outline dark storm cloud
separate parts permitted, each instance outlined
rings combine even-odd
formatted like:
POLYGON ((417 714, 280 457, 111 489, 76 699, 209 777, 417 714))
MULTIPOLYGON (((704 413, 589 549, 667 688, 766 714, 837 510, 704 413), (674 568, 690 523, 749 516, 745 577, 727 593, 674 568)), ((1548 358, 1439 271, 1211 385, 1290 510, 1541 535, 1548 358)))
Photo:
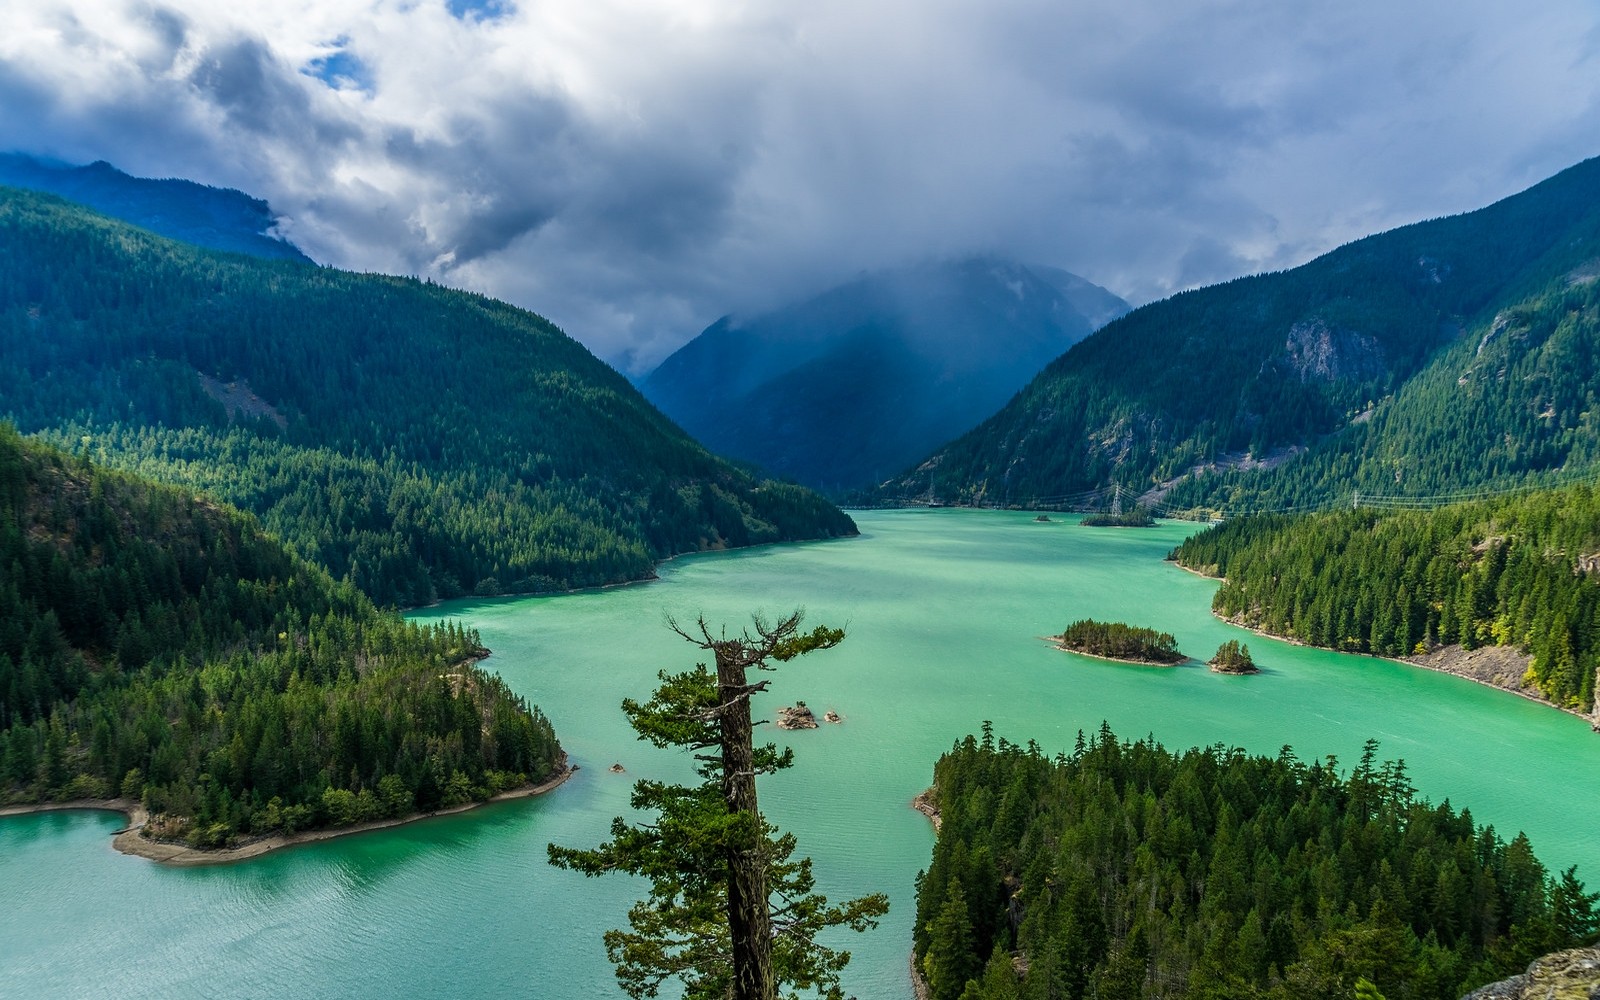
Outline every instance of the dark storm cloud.
POLYGON ((432 275, 538 309, 624 368, 645 368, 723 312, 759 309, 864 271, 931 256, 989 251, 1066 267, 1137 301, 1255 270, 1291 265, 1347 239, 1415 219, 1480 206, 1600 150, 1599 16, 1586 0, 1556 0, 1525 11, 1494 3, 1105 0, 884 0, 870 5, 831 0, 784 8, 719 1, 283 0, 238 4, 24 0, 0 42, 0 146, 242 187, 271 200, 291 237, 330 264, 432 275))

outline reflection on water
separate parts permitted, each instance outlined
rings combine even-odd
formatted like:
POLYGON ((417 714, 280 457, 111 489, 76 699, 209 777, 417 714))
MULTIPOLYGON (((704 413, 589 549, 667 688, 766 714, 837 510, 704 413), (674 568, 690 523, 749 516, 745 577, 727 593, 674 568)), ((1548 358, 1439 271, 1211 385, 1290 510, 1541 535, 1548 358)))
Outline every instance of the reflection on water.
POLYGON ((737 623, 758 607, 776 613, 804 604, 813 622, 849 625, 842 647, 780 668, 756 714, 799 700, 839 710, 846 722, 806 732, 761 734, 796 751, 797 767, 763 780, 763 804, 816 860, 820 890, 837 897, 883 890, 894 907, 878 932, 836 941, 855 953, 845 986, 863 998, 905 998, 914 875, 926 864, 933 832, 907 804, 928 782, 936 756, 989 718, 997 732, 1056 753, 1105 720, 1125 736, 1152 734, 1171 747, 1223 742, 1270 754, 1291 743, 1302 758, 1355 759, 1368 735, 1382 739, 1384 756, 1403 756, 1423 794, 1465 805, 1506 834, 1524 827, 1553 868, 1600 859, 1600 804, 1571 790, 1591 787, 1600 744, 1580 720, 1472 684, 1396 664, 1285 645, 1231 628, 1207 614, 1213 585, 1162 560, 1191 526, 1099 531, 1015 514, 947 510, 861 514, 863 538, 673 560, 656 583, 538 599, 473 599, 416 616, 463 615, 496 653, 486 664, 549 714, 581 772, 554 793, 390 830, 283 850, 239 866, 170 870, 111 850, 116 814, 52 814, 0 821, 0 992, 25 997, 619 997, 600 939, 644 888, 623 877, 592 880, 545 864, 547 842, 586 847, 605 839, 612 816, 626 814, 632 780, 689 780, 689 760, 637 742, 618 707, 622 698, 648 694, 658 670, 692 667, 696 652, 660 626, 663 612, 737 623), (1264 674, 1229 678, 1198 667, 1170 670, 1128 668, 1059 652, 1038 639, 1081 617, 1119 619, 1173 633, 1190 655, 1207 656, 1226 638, 1245 639, 1264 674), (1505 774, 1540 775, 1541 783, 1504 781, 1505 774))

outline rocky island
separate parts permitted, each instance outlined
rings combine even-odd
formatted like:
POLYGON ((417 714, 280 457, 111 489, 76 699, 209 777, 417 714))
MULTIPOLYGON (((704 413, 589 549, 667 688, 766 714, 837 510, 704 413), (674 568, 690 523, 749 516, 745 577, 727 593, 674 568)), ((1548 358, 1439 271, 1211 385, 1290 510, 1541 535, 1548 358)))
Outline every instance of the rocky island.
POLYGON ((786 730, 815 729, 819 727, 813 711, 802 701, 797 701, 794 706, 785 706, 778 710, 776 721, 778 728, 786 730))

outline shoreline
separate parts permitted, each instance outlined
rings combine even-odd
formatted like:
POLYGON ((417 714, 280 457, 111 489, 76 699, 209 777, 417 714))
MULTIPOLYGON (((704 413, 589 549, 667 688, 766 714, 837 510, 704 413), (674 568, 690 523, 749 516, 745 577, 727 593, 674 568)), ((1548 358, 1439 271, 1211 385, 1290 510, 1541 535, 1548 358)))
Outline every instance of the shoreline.
POLYGON ((669 555, 653 563, 650 575, 636 579, 624 580, 567 589, 500 593, 491 595, 464 594, 446 598, 437 598, 427 604, 398 608, 402 616, 430 609, 438 608, 450 603, 473 600, 493 600, 567 596, 649 584, 662 581, 659 570, 664 566, 682 558, 720 552, 729 552, 792 544, 808 544, 858 538, 863 537, 858 527, 855 533, 813 538, 781 540, 741 546, 702 549, 669 555))
MULTIPOLYGON (((939 809, 933 802, 931 796, 933 790, 931 786, 913 796, 910 805, 914 810, 924 815, 930 822, 937 836, 942 831, 942 816, 939 809)), ((930 1000, 930 988, 917 965, 914 949, 908 957, 909 972, 915 1000, 930 1000)))
MULTIPOLYGON (((1279 635, 1258 627, 1250 626, 1221 615, 1214 610, 1210 613, 1217 620, 1248 631, 1255 635, 1296 646, 1396 663, 1458 678, 1562 712, 1588 723, 1595 732, 1600 733, 1600 716, 1561 706, 1541 696, 1522 689, 1508 687, 1457 669, 1452 669, 1432 658, 1439 650, 1456 649, 1460 647, 1441 647, 1433 652, 1419 657, 1397 657, 1316 646, 1294 637, 1279 635)), ((1515 647, 1479 647, 1480 649, 1508 648, 1515 652, 1515 647)))
MULTIPOLYGON (((1216 619, 1260 636, 1293 645, 1397 663, 1466 680, 1496 691, 1517 696, 1526 700, 1573 716, 1589 724, 1595 732, 1600 733, 1600 700, 1593 714, 1559 705, 1542 696, 1523 689, 1508 687, 1458 669, 1452 669, 1434 657, 1438 650, 1419 656, 1395 657, 1315 646, 1295 637, 1276 634, 1221 615, 1213 608, 1210 613, 1216 619)), ((1209 575, 1183 565, 1175 560, 1167 560, 1179 569, 1209 580, 1224 582, 1223 578, 1209 575)), ((1515 651, 1515 647, 1479 647, 1484 649, 1493 648, 1509 648, 1515 651)), ((1440 647, 1441 650, 1460 647, 1440 647)), ((1525 668, 1527 658, 1523 656, 1525 668)))
POLYGON ((1180 562, 1174 559, 1165 559, 1164 561, 1169 563, 1179 569, 1197 576, 1203 579, 1220 583, 1225 582, 1224 578, 1211 575, 1184 565, 1180 562))
POLYGON ((279 849, 396 827, 436 817, 459 814, 493 803, 542 795, 562 785, 580 768, 563 761, 562 767, 543 782, 503 792, 483 801, 474 801, 450 808, 335 828, 326 828, 262 837, 230 848, 202 849, 182 844, 148 840, 139 834, 149 815, 140 803, 127 799, 85 800, 0 806, 0 818, 56 811, 85 810, 118 812, 127 817, 127 825, 113 833, 112 846, 121 853, 176 867, 194 867, 236 863, 252 859, 279 849))
POLYGON ((933 789, 930 787, 914 796, 910 804, 913 809, 927 817, 934 829, 936 834, 940 832, 942 827, 942 815, 939 809, 933 802, 931 796, 933 789))
POLYGON ((1193 661, 1192 657, 1185 656, 1179 660, 1171 662, 1148 660, 1139 660, 1106 656, 1075 649, 1061 643, 1059 636, 1043 636, 1037 638, 1053 645, 1056 650, 1107 662, 1146 667, 1163 668, 1176 668, 1193 661))
MULTIPOLYGON (((1435 663, 1426 662, 1431 653, 1422 657, 1406 658, 1387 657, 1374 654, 1357 654, 1407 665, 1467 680, 1500 692, 1515 695, 1537 704, 1554 709, 1573 716, 1589 724, 1594 732, 1600 733, 1600 703, 1595 713, 1584 713, 1579 710, 1558 705, 1540 695, 1532 694, 1526 690, 1506 687, 1476 676, 1435 663)), ((1497 647, 1479 647, 1484 648, 1501 648, 1497 647)))

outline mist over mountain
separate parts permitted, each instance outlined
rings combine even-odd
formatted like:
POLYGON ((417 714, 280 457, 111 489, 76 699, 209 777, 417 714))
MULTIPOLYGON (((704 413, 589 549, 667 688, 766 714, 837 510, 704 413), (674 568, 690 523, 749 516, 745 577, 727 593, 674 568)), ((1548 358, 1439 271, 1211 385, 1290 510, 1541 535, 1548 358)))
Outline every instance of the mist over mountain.
POLYGON ((267 202, 231 188, 217 188, 182 179, 153 179, 130 176, 103 160, 79 167, 17 153, 0 154, 0 184, 55 194, 158 234, 206 248, 248 254, 254 257, 312 262, 298 247, 273 233, 278 220, 267 202))
POLYGON ((1067 351, 994 416, 905 470, 881 491, 886 498, 916 496, 933 489, 942 501, 1023 504, 1114 484, 1168 503, 1241 509, 1321 503, 1350 491, 1420 494, 1505 483, 1587 467, 1596 459, 1594 357, 1600 337, 1594 276, 1600 270, 1600 159, 1591 159, 1479 211, 1414 224, 1358 240, 1298 267, 1183 293, 1137 309, 1067 351))
POLYGON ((1129 307, 1119 297, 1067 271, 989 256, 916 265, 864 276, 798 303, 747 319, 725 317, 667 359, 639 385, 649 399, 713 451, 761 465, 772 472, 835 493, 871 485, 996 410, 1050 360, 1129 307))

